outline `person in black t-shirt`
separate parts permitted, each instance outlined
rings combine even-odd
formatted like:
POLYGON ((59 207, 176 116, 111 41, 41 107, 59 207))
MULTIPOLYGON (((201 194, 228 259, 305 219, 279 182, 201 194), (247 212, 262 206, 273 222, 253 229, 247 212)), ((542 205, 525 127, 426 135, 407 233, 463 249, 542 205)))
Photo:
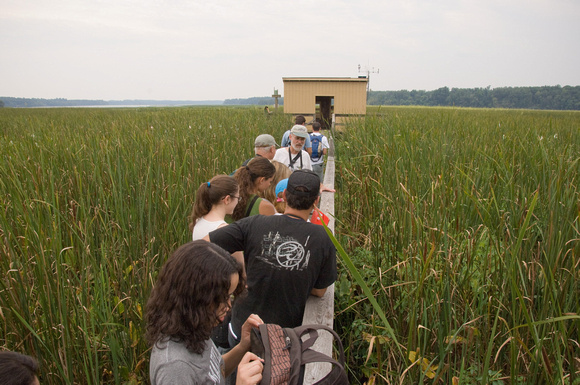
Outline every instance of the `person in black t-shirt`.
POLYGON ((248 295, 234 302, 230 327, 230 345, 234 347, 238 340, 243 322, 252 313, 258 314, 265 323, 276 323, 283 327, 295 327, 301 325, 306 301, 309 295, 322 296, 337 277, 336 250, 323 227, 307 222, 308 216, 319 200, 320 180, 316 174, 307 170, 297 170, 289 177, 287 189, 283 193, 287 205, 284 215, 248 217, 209 233, 204 239, 217 244, 229 252, 244 251, 248 295))

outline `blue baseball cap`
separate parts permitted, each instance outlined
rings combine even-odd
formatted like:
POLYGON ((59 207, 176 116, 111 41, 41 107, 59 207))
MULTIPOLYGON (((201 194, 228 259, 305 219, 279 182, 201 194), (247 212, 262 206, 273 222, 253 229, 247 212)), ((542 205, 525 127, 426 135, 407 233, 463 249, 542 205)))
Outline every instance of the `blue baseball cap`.
POLYGON ((275 189, 275 194, 277 198, 278 196, 278 194, 282 192, 287 188, 288 182, 288 178, 287 178, 278 182, 275 189))

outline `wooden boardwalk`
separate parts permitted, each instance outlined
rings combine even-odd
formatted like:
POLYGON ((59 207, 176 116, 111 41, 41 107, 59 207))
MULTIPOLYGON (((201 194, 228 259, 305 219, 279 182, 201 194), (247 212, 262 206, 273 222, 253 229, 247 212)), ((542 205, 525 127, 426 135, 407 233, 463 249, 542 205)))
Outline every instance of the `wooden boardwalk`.
MULTIPOLYGON (((334 315, 334 283, 327 290, 323 297, 310 296, 307 302, 303 319, 303 324, 322 324, 332 328, 334 315)), ((331 371, 331 364, 327 363, 306 364, 304 384, 312 384, 331 371)), ((335 168, 334 145, 333 137, 327 136, 329 141, 330 147, 327 157, 323 184, 328 187, 334 188, 335 168)), ((334 193, 326 192, 322 192, 320 207, 321 211, 325 213, 330 218, 328 226, 333 233, 335 224, 334 215, 334 193)), ((321 332, 313 349, 331 356, 333 347, 333 337, 327 332, 321 332)))

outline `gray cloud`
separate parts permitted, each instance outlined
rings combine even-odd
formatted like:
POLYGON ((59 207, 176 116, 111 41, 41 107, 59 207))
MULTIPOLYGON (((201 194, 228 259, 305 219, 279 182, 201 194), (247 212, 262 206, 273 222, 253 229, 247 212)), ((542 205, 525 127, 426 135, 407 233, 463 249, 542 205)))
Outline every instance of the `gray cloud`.
POLYGON ((580 3, 568 0, 460 1, 311 1, 277 2, 239 1, 157 1, 1 0, 3 11, 0 15, 0 82, 4 96, 109 99, 217 99, 269 95, 274 87, 282 89, 282 76, 357 76, 357 64, 380 69, 380 73, 371 75, 371 87, 376 90, 413 89, 433 89, 444 86, 461 87, 557 85, 580 85, 580 54, 578 50, 580 3))

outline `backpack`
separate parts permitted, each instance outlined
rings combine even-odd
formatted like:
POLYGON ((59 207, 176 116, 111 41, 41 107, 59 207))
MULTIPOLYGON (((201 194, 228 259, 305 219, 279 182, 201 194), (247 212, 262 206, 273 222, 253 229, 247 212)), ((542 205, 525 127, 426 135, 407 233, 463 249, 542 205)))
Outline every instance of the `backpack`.
POLYGON ((294 328, 283 328, 275 324, 261 324, 258 329, 252 329, 251 340, 251 351, 264 360, 261 385, 294 385, 301 384, 305 364, 317 362, 328 362, 332 364, 332 369, 327 375, 314 383, 322 385, 331 384, 338 385, 349 384, 345 369, 345 358, 342 344, 336 332, 332 329, 324 325, 304 325, 294 328), (339 354, 338 361, 324 354, 310 349, 318 337, 318 330, 325 330, 331 333, 335 339, 339 354), (303 341, 302 336, 309 337, 303 341))
POLYGON ((311 160, 315 162, 319 160, 323 155, 323 151, 322 140, 323 136, 319 135, 309 134, 311 140, 312 148, 311 160))

